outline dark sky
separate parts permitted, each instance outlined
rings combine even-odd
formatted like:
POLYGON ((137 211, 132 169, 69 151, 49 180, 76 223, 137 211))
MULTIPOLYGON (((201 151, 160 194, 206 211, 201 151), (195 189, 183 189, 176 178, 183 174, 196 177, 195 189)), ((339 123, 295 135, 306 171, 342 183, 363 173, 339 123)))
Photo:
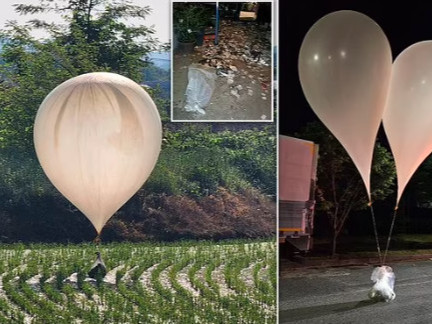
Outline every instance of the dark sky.
POLYGON ((424 1, 416 0, 395 2, 397 1, 343 0, 279 0, 280 23, 279 30, 279 43, 280 47, 279 58, 279 116, 280 134, 290 135, 299 130, 309 121, 316 119, 315 115, 309 106, 304 96, 300 85, 297 67, 298 55, 303 38, 311 26, 324 15, 339 10, 354 10, 365 14, 377 22, 383 30, 389 40, 393 55, 393 59, 407 47, 417 42, 425 40, 432 40, 432 1, 424 1))

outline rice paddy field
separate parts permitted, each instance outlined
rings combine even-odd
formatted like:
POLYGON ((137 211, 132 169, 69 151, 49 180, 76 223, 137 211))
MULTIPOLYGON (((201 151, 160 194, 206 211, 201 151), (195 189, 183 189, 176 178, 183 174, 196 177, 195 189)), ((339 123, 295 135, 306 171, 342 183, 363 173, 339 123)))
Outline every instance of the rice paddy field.
POLYGON ((26 245, 20 244, 0 245, 0 323, 183 323, 276 323, 276 243, 265 241, 230 241, 222 243, 207 242, 157 243, 121 243, 103 244, 98 247, 93 244, 71 245, 26 245), (105 276, 95 279, 89 278, 87 274, 96 258, 96 250, 100 251, 108 271, 105 276))

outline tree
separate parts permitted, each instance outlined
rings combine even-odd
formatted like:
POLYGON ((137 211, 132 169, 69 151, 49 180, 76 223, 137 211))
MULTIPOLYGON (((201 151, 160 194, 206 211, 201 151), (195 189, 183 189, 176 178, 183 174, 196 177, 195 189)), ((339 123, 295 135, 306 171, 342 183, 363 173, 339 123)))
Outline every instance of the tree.
MULTIPOLYGON (((332 255, 335 255, 338 237, 351 213, 357 210, 363 209, 367 207, 368 199, 364 184, 357 169, 343 147, 331 133, 319 122, 309 123, 296 137, 313 141, 319 145, 319 155, 317 175, 318 179, 317 184, 317 195, 319 202, 319 208, 328 215, 333 234, 332 247, 332 255)), ((393 192, 394 182, 396 175, 394 163, 391 155, 386 148, 377 143, 375 147, 371 176, 371 189, 372 201, 383 200, 393 192)))
POLYGON ((150 7, 133 5, 127 0, 114 1, 110 0, 65 0, 61 1, 41 0, 39 5, 16 5, 16 11, 22 14, 31 14, 45 12, 52 12, 62 15, 68 24, 65 31, 64 27, 51 24, 36 19, 30 20, 27 26, 21 27, 27 30, 31 28, 42 28, 49 32, 50 36, 59 46, 63 48, 79 74, 89 72, 87 68, 107 70, 124 75, 138 82, 142 79, 141 71, 147 62, 145 58, 150 51, 156 49, 157 43, 153 36, 154 30, 143 25, 137 26, 127 25, 124 21, 131 18, 144 19, 151 11, 150 7))

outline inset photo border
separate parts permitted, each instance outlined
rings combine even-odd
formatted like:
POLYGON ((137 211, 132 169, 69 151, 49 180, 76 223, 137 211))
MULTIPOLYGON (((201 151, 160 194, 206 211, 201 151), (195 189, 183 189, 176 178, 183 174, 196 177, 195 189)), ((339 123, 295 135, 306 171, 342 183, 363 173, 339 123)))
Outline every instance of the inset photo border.
POLYGON ((221 2, 197 1, 171 1, 171 122, 274 122, 275 97, 274 93, 276 52, 273 40, 275 28, 273 1, 243 2, 225 1, 221 2))

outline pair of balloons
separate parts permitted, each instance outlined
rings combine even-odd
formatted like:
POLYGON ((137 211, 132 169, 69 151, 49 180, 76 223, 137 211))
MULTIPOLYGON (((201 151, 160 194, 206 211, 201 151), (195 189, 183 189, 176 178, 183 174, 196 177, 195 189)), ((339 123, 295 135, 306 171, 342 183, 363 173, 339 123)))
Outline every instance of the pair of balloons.
POLYGON ((112 73, 99 72, 86 74, 73 78, 56 87, 44 100, 37 113, 34 128, 34 140, 36 152, 41 166, 54 186, 90 220, 99 235, 106 222, 143 184, 149 176, 157 161, 161 145, 161 124, 159 115, 155 105, 149 95, 137 84, 128 78, 112 73))
POLYGON ((406 185, 417 168, 432 151, 432 41, 426 41, 414 44, 403 51, 392 64, 392 57, 390 45, 384 33, 377 23, 365 15, 354 11, 344 10, 326 15, 314 24, 304 38, 299 55, 299 72, 301 84, 305 95, 313 110, 341 143, 349 154, 360 173, 370 201, 370 175, 374 146, 379 126, 382 120, 395 160, 398 182, 397 206, 406 185))

